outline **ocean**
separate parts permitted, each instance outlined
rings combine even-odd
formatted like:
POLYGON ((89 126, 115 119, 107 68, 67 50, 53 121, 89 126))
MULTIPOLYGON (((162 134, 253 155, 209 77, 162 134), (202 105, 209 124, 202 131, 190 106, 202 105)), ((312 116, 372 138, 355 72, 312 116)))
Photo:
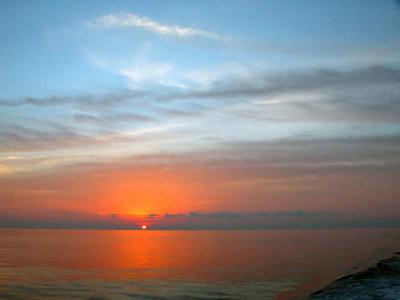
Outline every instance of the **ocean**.
POLYGON ((366 267, 400 249, 400 229, 351 229, 216 231, 92 230, 54 230, 0 229, 0 299, 199 299, 298 299, 323 286, 335 278, 366 267))

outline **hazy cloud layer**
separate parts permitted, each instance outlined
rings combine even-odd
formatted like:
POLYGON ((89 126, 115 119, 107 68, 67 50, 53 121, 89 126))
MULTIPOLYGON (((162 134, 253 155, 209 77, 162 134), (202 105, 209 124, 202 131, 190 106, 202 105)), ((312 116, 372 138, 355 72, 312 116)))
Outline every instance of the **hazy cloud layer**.
MULTIPOLYGON (((193 153, 145 155, 109 160, 100 155, 90 163, 88 158, 72 165, 34 172, 0 177, 0 194, 2 209, 11 212, 24 207, 33 213, 39 206, 41 211, 56 210, 61 206, 68 210, 91 211, 95 207, 99 212, 108 210, 111 202, 114 214, 124 214, 128 211, 148 211, 148 219, 163 220, 178 218, 180 228, 207 228, 206 223, 211 222, 215 228, 221 221, 225 229, 244 217, 246 226, 261 227, 250 222, 260 218, 291 217, 304 219, 301 226, 307 226, 308 218, 315 219, 322 218, 318 226, 341 226, 339 221, 330 223, 331 214, 348 215, 359 218, 370 215, 381 219, 382 224, 398 216, 398 198, 400 194, 397 183, 400 177, 400 140, 398 136, 315 140, 307 139, 289 140, 276 142, 227 144, 219 149, 193 153), (181 213, 188 210, 194 206, 204 212, 181 213), (194 218, 202 224, 190 225, 194 218), (274 213, 265 213, 266 206, 274 213), (171 202, 176 210, 171 213, 171 202)), ((18 168, 19 163, 26 165, 28 161, 14 156, 0 161, 6 167, 18 168)), ((53 164, 47 159, 38 157, 36 164, 53 164)), ((374 225, 364 220, 363 226, 374 225)), ((290 225, 282 220, 281 227, 290 225)))

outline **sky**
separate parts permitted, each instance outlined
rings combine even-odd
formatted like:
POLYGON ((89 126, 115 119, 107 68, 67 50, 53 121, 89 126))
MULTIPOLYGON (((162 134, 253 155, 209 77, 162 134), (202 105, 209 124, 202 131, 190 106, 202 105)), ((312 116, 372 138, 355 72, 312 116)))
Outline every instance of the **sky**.
POLYGON ((396 1, 338 0, 278 1, 31 1, 0 0, 0 227, 116 228, 139 228, 143 223, 154 229, 230 229, 400 226, 400 13, 400 3, 396 1))

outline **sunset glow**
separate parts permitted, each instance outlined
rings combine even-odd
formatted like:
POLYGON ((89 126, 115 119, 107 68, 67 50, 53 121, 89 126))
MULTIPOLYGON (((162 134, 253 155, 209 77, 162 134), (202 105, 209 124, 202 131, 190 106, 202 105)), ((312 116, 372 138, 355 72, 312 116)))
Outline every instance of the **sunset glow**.
POLYGON ((400 259, 400 0, 173 0, 114 0, 110 1, 88 0, 0 0, 0 298, 11 299, 195 299, 308 299, 312 300, 382 298, 398 294, 400 259))
POLYGON ((399 11, 397 1, 372 2, 357 1, 344 7, 330 2, 304 2, 256 1, 250 6, 244 0, 233 3, 200 1, 190 4, 180 1, 158 4, 138 1, 109 3, 54 1, 38 0, 33 2, 5 1, 1 7, 0 129, 0 226, 16 227, 99 228, 139 228, 144 223, 152 224, 152 229, 205 228, 242 228, 375 226, 399 224, 400 108, 398 99, 400 76, 400 51, 398 43, 399 11))

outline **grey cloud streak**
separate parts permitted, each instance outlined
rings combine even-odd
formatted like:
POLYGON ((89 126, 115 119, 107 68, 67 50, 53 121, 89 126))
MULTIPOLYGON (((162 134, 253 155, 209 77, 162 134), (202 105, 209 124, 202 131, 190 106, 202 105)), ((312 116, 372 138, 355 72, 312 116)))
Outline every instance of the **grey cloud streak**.
POLYGON ((106 106, 116 104, 122 101, 134 100, 148 96, 152 99, 160 101, 199 98, 212 98, 219 99, 268 95, 298 91, 321 89, 331 89, 355 86, 363 86, 387 84, 392 84, 397 87, 400 85, 400 69, 394 67, 379 65, 349 70, 325 69, 316 69, 309 71, 292 71, 273 73, 254 71, 252 75, 245 78, 235 78, 228 80, 218 80, 213 83, 210 88, 204 89, 192 89, 188 92, 163 92, 139 90, 123 90, 119 92, 109 93, 101 95, 53 96, 46 98, 37 98, 31 97, 14 100, 0 100, 0 106, 18 106, 25 105, 44 106, 78 104, 83 105, 106 106))
POLYGON ((65 126, 60 126, 56 124, 38 129, 26 127, 11 123, 0 123, 1 128, 0 135, 0 151, 5 152, 28 152, 61 150, 84 147, 101 146, 110 146, 111 144, 132 143, 144 143, 150 141, 165 139, 167 136, 156 131, 151 133, 143 134, 132 134, 108 130, 99 130, 95 133, 79 133, 76 128, 65 126))
MULTIPOLYGON (((400 176, 400 135, 388 135, 386 136, 352 137, 342 138, 298 138, 282 139, 271 141, 221 143, 219 147, 201 151, 193 151, 186 153, 178 153, 127 156, 104 163, 98 163, 94 162, 85 164, 85 168, 100 172, 104 169, 120 170, 125 168, 140 169, 150 169, 155 167, 170 168, 183 168, 197 166, 211 170, 216 173, 223 172, 226 178, 254 178, 273 175, 282 178, 289 178, 311 174, 316 174, 320 175, 343 172, 344 174, 355 172, 386 172, 400 176)), ((83 164, 70 165, 71 170, 80 169, 83 164)))
POLYGON ((280 93, 309 90, 344 87, 356 85, 367 86, 371 84, 391 84, 400 85, 400 70, 396 68, 384 66, 370 66, 372 67, 349 70, 323 69, 318 69, 310 71, 293 71, 271 74, 266 74, 258 71, 247 79, 220 80, 213 83, 212 88, 173 95, 166 95, 161 99, 169 100, 191 98, 230 98, 266 95, 274 95, 280 93))
POLYGON ((125 112, 127 113, 110 113, 98 115, 80 113, 73 115, 73 120, 84 123, 90 123, 102 125, 113 124, 117 123, 130 122, 155 122, 157 121, 153 118, 143 114, 125 112))
POLYGON ((84 108, 90 108, 94 109, 99 108, 107 108, 127 101, 128 99, 133 100, 143 99, 144 95, 142 91, 124 90, 100 94, 91 94, 69 95, 68 96, 62 95, 57 95, 46 97, 29 97, 11 100, 0 100, 0 106, 11 107, 15 107, 28 105, 42 107, 60 106, 67 105, 72 105, 84 108))
MULTIPOLYGON (((155 134, 149 134, 138 136, 126 136, 110 129, 114 125, 125 123, 133 125, 167 121, 173 118, 188 118, 198 121, 210 115, 215 119, 228 116, 233 117, 228 122, 248 119, 258 122, 282 122, 295 123, 301 121, 318 123, 321 128, 328 122, 334 123, 347 122, 354 124, 369 122, 398 124, 400 120, 400 101, 398 93, 400 89, 400 69, 381 65, 367 68, 351 70, 316 70, 305 72, 289 72, 272 75, 254 74, 245 80, 239 78, 228 81, 217 81, 207 90, 192 90, 188 92, 133 91, 128 90, 100 95, 90 95, 41 98, 30 98, 15 100, 0 100, 0 106, 16 107, 28 105, 42 107, 70 105, 83 110, 63 117, 84 124, 96 125, 99 134, 84 133, 75 126, 54 126, 44 129, 3 122, 0 134, 0 151, 54 150, 66 148, 124 142, 139 142, 158 138, 169 139, 155 134), (308 96, 298 99, 293 95, 311 90, 320 92, 326 97, 309 101, 308 96), (120 111, 133 100, 139 105, 148 105, 150 114, 126 109, 120 111), (214 100, 218 103, 217 107, 201 102, 205 99, 214 100), (274 101, 275 97, 288 95, 288 99, 282 102, 274 101), (171 101, 185 106, 172 107, 168 106, 171 101), (262 103, 254 102, 262 96, 262 103)), ((302 148, 301 143, 308 143, 309 154, 305 154, 316 166, 325 165, 331 167, 340 162, 345 166, 389 164, 396 160, 399 131, 381 136, 373 136, 367 141, 355 138, 333 140, 311 137, 309 141, 299 139, 294 135, 288 139, 293 140, 291 147, 302 148), (331 143, 331 149, 337 148, 337 153, 323 146, 331 143), (387 144, 390 138, 392 145, 387 144)), ((283 163, 299 164, 298 155, 284 154, 289 152, 279 151, 279 147, 289 145, 290 141, 274 140, 260 144, 262 149, 267 147, 264 162, 273 161, 283 163)), ((230 143, 215 138, 214 144, 219 150, 214 153, 219 157, 226 157, 230 155, 244 157, 253 150, 251 143, 237 141, 239 145, 234 146, 235 140, 230 143)), ((211 156, 214 150, 210 149, 207 155, 211 156)))
POLYGON ((69 147, 84 144, 91 143, 95 141, 93 137, 77 133, 67 128, 53 128, 49 130, 38 129, 34 129, 14 124, 3 124, 0 124, 1 128, 0 135, 0 151, 27 151, 44 150, 69 147))
MULTIPOLYGON (((99 95, 55 96, 44 98, 26 98, 11 100, 0 100, 0 106, 15 107, 28 105, 42 107, 72 105, 85 111, 100 112, 109 111, 104 117, 104 123, 120 122, 113 111, 117 108, 125 108, 135 101, 140 107, 147 107, 153 110, 155 114, 160 113, 167 117, 188 117, 193 118, 223 107, 241 104, 246 107, 240 107, 238 112, 227 112, 242 117, 268 121, 293 121, 311 118, 317 121, 342 120, 385 122, 399 122, 400 108, 400 101, 398 93, 400 86, 400 72, 398 68, 381 65, 349 70, 321 69, 306 71, 290 71, 279 73, 270 73, 255 71, 245 79, 241 78, 234 78, 227 80, 216 80, 208 89, 198 89, 192 88, 187 91, 176 89, 172 91, 168 89, 162 90, 158 88, 143 90, 124 90, 99 95), (162 106, 171 102, 183 103, 188 101, 195 102, 190 110, 162 106), (311 101, 305 96, 301 99, 296 99, 296 93, 314 93, 320 94, 324 98, 311 101), (200 106, 203 99, 214 100, 219 108, 200 106), (263 108, 253 102, 261 98, 266 107, 270 102, 274 107, 263 108), (276 97, 287 97, 288 101, 276 104, 276 97), (291 113, 275 112, 277 106, 291 113)), ((80 113, 75 116, 78 121, 86 121, 101 124, 102 118, 92 115, 80 113)), ((127 111, 123 119, 134 118, 138 121, 146 121, 149 117, 135 112, 127 111)))

